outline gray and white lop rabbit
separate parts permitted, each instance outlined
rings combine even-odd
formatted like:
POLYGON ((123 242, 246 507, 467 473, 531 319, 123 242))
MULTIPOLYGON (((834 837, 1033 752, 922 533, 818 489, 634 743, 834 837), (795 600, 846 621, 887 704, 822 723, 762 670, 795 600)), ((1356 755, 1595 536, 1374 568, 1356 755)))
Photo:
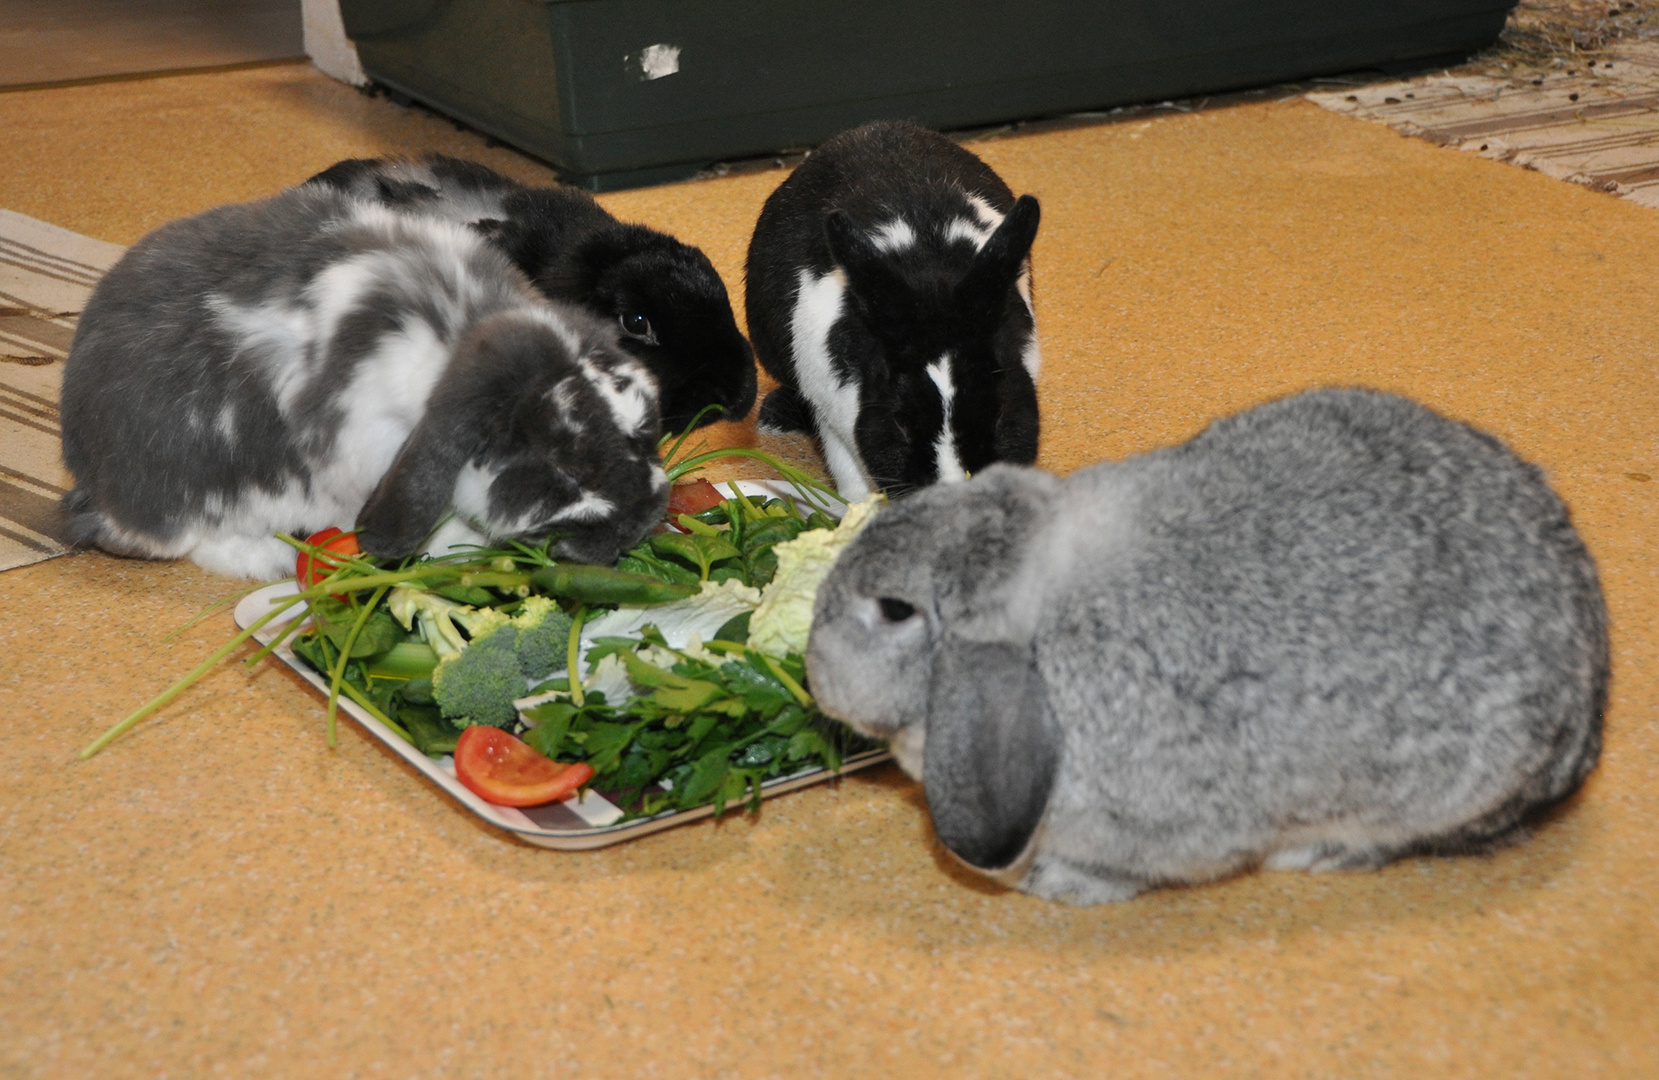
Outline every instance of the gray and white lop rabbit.
POLYGON ((1542 474, 1492 438, 1399 397, 1359 389, 1308 391, 1216 422, 1188 443, 1058 478, 1036 470, 995 467, 964 485, 934 488, 882 510, 841 556, 818 595, 807 660, 811 690, 826 710, 867 734, 889 738, 901 767, 922 782, 938 838, 965 864, 1031 894, 1082 903, 1124 900, 1157 885, 1203 882, 1261 864, 1281 869, 1371 868, 1410 854, 1481 852, 1523 838, 1530 818, 1573 793, 1598 761, 1609 670, 1605 607, 1593 561, 1542 474))
POLYGON ((212 571, 267 579, 291 574, 294 551, 272 535, 358 526, 363 550, 386 558, 515 536, 560 535, 555 550, 570 558, 607 563, 642 535, 666 505, 668 483, 655 453, 659 422, 655 383, 643 366, 617 347, 614 326, 572 306, 550 304, 498 250, 460 224, 399 214, 317 186, 252 203, 222 207, 164 226, 139 241, 101 281, 82 314, 63 377, 63 451, 76 486, 64 499, 74 540, 128 556, 192 559, 212 571))
POLYGON ((420 158, 347 159, 312 177, 307 184, 331 187, 406 212, 441 216, 471 226, 502 250, 548 298, 578 304, 617 323, 622 348, 644 363, 658 381, 664 430, 680 432, 711 404, 720 410, 702 415, 700 423, 743 419, 753 406, 757 384, 753 352, 736 324, 728 294, 712 263, 701 250, 645 225, 620 222, 585 192, 567 186, 529 187, 475 162, 430 153, 420 158))
POLYGON ((940 481, 956 481, 997 461, 1028 464, 1036 458, 1039 422, 1035 383, 1040 358, 1032 305, 1029 254, 1039 223, 1039 205, 1030 194, 1016 200, 1006 183, 978 157, 943 135, 906 123, 873 123, 838 135, 814 151, 767 200, 757 223, 746 266, 746 311, 760 364, 781 384, 763 401, 758 424, 767 431, 813 433, 842 497, 857 501, 876 488, 895 496, 940 481))

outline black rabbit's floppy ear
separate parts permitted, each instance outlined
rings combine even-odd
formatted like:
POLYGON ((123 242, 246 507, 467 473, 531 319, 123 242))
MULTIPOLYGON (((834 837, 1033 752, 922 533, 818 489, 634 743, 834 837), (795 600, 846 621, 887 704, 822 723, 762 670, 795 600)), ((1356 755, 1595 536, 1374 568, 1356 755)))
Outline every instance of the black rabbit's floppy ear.
POLYGON ((1042 821, 1060 764, 1060 734, 1045 717, 1043 682, 1031 650, 1006 643, 980 643, 946 639, 935 660, 930 689, 923 766, 924 787, 936 834, 956 856, 974 868, 992 872, 1016 863, 1042 821))
POLYGON ((384 475, 358 515, 356 524, 361 547, 371 555, 399 559, 415 552, 451 507, 459 473, 471 455, 472 443, 459 441, 456 423, 436 421, 430 410, 408 437, 389 470, 384 475))

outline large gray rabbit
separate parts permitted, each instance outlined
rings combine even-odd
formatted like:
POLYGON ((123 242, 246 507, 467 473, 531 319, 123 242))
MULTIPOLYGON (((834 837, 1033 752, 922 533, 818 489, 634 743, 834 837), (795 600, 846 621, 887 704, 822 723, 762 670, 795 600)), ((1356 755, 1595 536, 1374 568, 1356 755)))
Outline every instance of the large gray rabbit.
POLYGON ((968 866, 1035 895, 1084 903, 1124 900, 1157 885, 1207 881, 1248 868, 1367 869, 1410 854, 1480 852, 1522 838, 1528 819, 1571 794, 1598 761, 1609 665, 1604 604, 1593 562, 1543 475, 1492 438, 1398 397, 1355 389, 1306 392, 1217 422, 1188 443, 1060 478, 1001 465, 963 485, 933 488, 883 510, 846 550, 819 592, 807 658, 811 687, 824 708, 862 732, 891 739, 899 764, 923 784, 937 835, 968 866))
POLYGON ((357 525, 365 551, 390 557, 513 536, 559 535, 556 551, 573 558, 606 563, 641 536, 666 505, 668 484, 654 450, 659 431, 657 387, 643 364, 618 349, 616 328, 576 307, 552 304, 498 251, 462 224, 400 214, 314 184, 256 203, 226 206, 160 228, 136 244, 100 283, 84 310, 65 370, 62 403, 64 454, 77 486, 65 499, 73 538, 117 553, 156 558, 186 557, 223 573, 272 578, 292 572, 294 552, 272 535, 357 525))

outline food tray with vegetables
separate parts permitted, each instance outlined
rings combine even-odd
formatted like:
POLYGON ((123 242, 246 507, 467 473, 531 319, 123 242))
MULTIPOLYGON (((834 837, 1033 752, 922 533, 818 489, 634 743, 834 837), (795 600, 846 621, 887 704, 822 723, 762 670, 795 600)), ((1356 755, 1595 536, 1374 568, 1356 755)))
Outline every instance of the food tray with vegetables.
POLYGON ((676 498, 668 516, 682 531, 655 534, 623 555, 614 569, 572 566, 528 546, 418 562, 395 573, 354 564, 349 548, 315 538, 298 580, 271 584, 242 598, 235 611, 236 622, 385 745, 477 816, 538 846, 575 851, 606 846, 761 800, 888 760, 888 753, 821 716, 807 691, 800 654, 816 581, 856 522, 838 523, 844 508, 821 492, 784 481, 742 481, 676 498), (354 588, 354 576, 375 589, 296 603, 302 585, 354 588), (572 688, 570 668, 583 673, 572 688))

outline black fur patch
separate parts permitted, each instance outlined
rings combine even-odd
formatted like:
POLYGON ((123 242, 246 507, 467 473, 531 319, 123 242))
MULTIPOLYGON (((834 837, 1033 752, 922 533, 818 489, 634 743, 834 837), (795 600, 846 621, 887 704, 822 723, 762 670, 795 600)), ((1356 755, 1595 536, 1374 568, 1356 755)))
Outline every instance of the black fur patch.
POLYGON ((816 424, 810 407, 794 388, 779 386, 770 392, 762 403, 757 423, 760 430, 778 434, 803 433, 818 436, 816 424))

